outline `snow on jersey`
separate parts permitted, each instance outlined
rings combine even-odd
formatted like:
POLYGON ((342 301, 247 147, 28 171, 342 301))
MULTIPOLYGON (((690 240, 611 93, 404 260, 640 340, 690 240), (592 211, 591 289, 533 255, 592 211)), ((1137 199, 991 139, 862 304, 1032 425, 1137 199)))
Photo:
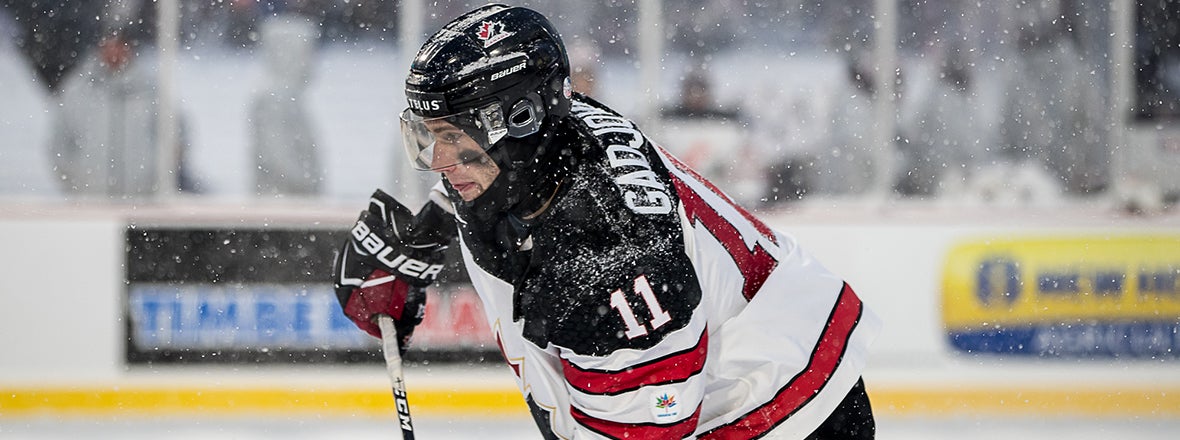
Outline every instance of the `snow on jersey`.
POLYGON ((880 324, 847 285, 800 249, 790 237, 770 229, 670 155, 647 140, 632 123, 594 101, 578 97, 566 121, 575 128, 556 140, 582 150, 577 166, 561 187, 558 198, 533 227, 523 247, 505 250, 492 244, 491 228, 458 220, 464 261, 504 355, 546 436, 552 438, 755 438, 772 431, 801 438, 817 428, 859 378, 869 344, 880 324))

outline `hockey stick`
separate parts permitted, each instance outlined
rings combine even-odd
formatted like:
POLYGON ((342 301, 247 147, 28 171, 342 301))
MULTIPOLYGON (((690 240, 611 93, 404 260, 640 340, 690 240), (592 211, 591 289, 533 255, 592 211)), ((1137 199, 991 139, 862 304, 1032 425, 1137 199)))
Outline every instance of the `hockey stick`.
POLYGON ((414 440, 414 435, 403 375, 402 359, 400 355, 397 331, 392 317, 385 315, 378 315, 378 323, 382 336, 382 345, 387 371, 391 381, 401 434, 402 440, 414 440))

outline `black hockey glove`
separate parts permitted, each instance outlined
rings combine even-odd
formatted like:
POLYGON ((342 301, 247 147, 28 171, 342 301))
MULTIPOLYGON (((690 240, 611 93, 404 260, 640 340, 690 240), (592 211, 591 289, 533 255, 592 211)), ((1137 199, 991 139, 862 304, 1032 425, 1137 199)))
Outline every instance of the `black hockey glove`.
POLYGON ((381 338, 375 315, 385 314, 394 318, 400 339, 399 346, 404 353, 414 328, 421 322, 425 306, 426 294, 425 290, 435 279, 443 267, 444 250, 447 245, 414 228, 414 217, 406 207, 383 191, 377 190, 371 198, 368 210, 362 211, 337 257, 333 273, 335 292, 344 312, 358 327, 371 335, 381 338))

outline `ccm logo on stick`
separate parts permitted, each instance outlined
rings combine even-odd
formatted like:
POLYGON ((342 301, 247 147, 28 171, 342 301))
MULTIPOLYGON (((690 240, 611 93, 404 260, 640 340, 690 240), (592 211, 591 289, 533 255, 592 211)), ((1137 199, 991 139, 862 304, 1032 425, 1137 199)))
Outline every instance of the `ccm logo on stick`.
POLYGON ((369 228, 363 221, 358 221, 351 231, 352 235, 365 251, 375 256, 379 262, 391 268, 395 268, 399 272, 405 275, 426 280, 434 279, 444 269, 442 264, 431 264, 399 254, 391 260, 389 256, 395 252, 393 248, 373 232, 369 228))

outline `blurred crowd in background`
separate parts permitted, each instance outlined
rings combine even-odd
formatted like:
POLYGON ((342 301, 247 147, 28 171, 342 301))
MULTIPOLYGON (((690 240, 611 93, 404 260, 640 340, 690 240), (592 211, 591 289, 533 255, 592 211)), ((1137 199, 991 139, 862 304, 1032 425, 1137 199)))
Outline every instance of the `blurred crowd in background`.
MULTIPOLYGON (((897 70, 882 72, 873 18, 877 4, 872 0, 825 2, 817 0, 662 0, 659 18, 663 35, 659 89, 643 90, 639 82, 640 3, 617 0, 602 2, 513 1, 554 17, 568 45, 575 89, 635 117, 650 136, 741 200, 764 209, 803 199, 886 193, 913 199, 971 198, 986 202, 1030 203, 1111 195, 1119 179, 1112 158, 1125 140, 1113 132, 1127 125, 1168 129, 1180 120, 1180 0, 1134 1, 1132 65, 1112 67, 1112 2, 1089 0, 1005 0, 990 2, 895 0, 897 70), (1111 81, 1125 67, 1134 87, 1125 114, 1118 113, 1111 81), (894 110, 887 124, 874 110, 881 99, 890 99, 894 110), (891 98, 877 91, 881 75, 892 77, 891 98), (883 126, 890 130, 882 147, 872 133, 883 126), (656 99, 660 110, 647 114, 640 103, 656 99)), ((0 195, 24 194, 140 200, 159 192, 161 181, 176 181, 175 193, 219 196, 338 198, 367 193, 389 180, 364 180, 353 174, 401 173, 396 119, 408 57, 400 52, 402 2, 390 0, 179 0, 177 137, 159 136, 158 0, 0 0, 0 56, 0 63, 25 63, 14 79, 0 76, 2 88, 24 80, 38 90, 22 102, 15 93, 0 116, 0 158, 9 180, 0 184, 0 195), (205 113, 235 113, 239 130, 211 121, 196 106, 224 92, 222 81, 202 78, 210 62, 251 71, 254 81, 205 113), (320 96, 372 64, 389 69, 371 74, 374 92, 336 101, 320 96), (370 115, 382 128, 369 137, 337 135, 336 126, 360 120, 356 115, 370 115), (176 141, 175 179, 162 180, 156 175, 159 146, 176 141), (36 174, 21 169, 45 166, 46 187, 20 180, 36 174), (43 130, 31 136, 28 122, 43 117, 43 130), (375 172, 349 165, 365 161, 375 172)), ((482 2, 424 1, 419 22, 423 36, 482 2)), ((1180 185, 1148 181, 1156 198, 1173 200, 1180 185)))

